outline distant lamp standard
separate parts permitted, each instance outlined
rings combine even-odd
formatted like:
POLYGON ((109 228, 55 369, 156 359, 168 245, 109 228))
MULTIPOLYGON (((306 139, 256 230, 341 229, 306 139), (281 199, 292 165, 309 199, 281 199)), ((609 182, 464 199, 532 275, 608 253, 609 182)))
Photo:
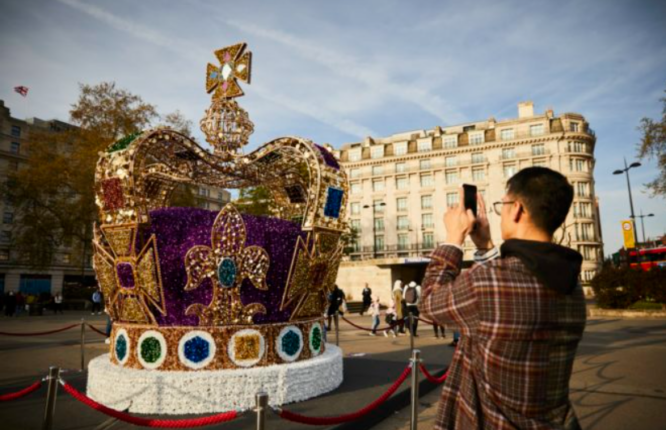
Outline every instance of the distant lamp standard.
POLYGON ((382 202, 378 203, 373 203, 373 205, 363 205, 363 209, 368 209, 372 207, 373 211, 372 212, 372 241, 373 257, 376 257, 376 250, 375 227, 375 212, 377 209, 377 207, 382 207, 386 206, 386 203, 382 202))
POLYGON ((631 168, 640 167, 642 163, 636 162, 631 163, 631 165, 627 166, 626 157, 624 161, 625 168, 623 169, 616 170, 612 173, 615 175, 620 175, 624 173, 626 174, 626 177, 628 189, 630 204, 631 216, 633 227, 634 233, 635 238, 636 236, 635 230, 636 232, 635 216, 634 212, 632 195, 631 191, 629 175, 629 171, 631 168))
POLYGON ((643 215, 642 209, 641 211, 641 215, 637 216, 642 219, 641 220, 642 231, 643 239, 643 244, 647 243, 646 242, 646 239, 644 227, 644 218, 647 217, 654 217, 654 214, 652 213, 645 215, 643 215))

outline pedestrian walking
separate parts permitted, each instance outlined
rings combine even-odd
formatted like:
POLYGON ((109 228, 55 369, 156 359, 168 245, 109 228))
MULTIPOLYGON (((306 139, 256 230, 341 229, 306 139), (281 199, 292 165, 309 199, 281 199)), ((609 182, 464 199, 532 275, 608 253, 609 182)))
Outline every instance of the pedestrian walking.
POLYGON ((419 307, 421 296, 421 286, 416 284, 416 282, 412 281, 403 289, 403 298, 406 308, 405 319, 406 317, 406 322, 414 337, 418 337, 417 331, 419 319, 418 318, 420 314, 419 307), (411 323, 409 317, 411 315, 414 317, 411 323))
MULTIPOLYGON (((584 331, 586 319, 585 298, 579 281, 582 257, 577 251, 552 243, 553 234, 565 221, 573 199, 573 188, 561 173, 542 167, 531 167, 520 171, 509 179, 504 197, 492 206, 499 217, 503 242, 498 251, 491 238, 485 203, 479 194, 477 215, 462 206, 450 208, 445 214, 446 242, 432 253, 423 283, 422 311, 431 321, 456 326, 461 335, 450 366, 437 413, 434 429, 557 429, 580 429, 579 423, 569 397, 569 382, 577 348, 584 331), (463 244, 468 234, 477 248, 474 265, 462 275, 463 244)), ((459 202, 465 201, 461 188, 459 202)))
POLYGON ((16 307, 16 297, 14 292, 10 291, 6 297, 5 304, 5 315, 9 317, 13 317, 15 313, 16 307))
POLYGON ((15 314, 18 318, 25 310, 26 304, 25 300, 25 296, 23 295, 21 291, 20 291, 16 293, 15 304, 15 314))
POLYGON ((102 305, 102 296, 101 292, 99 288, 96 288, 92 295, 92 310, 91 315, 95 315, 95 312, 97 315, 101 315, 102 305))
POLYGON ((370 305, 369 309, 372 317, 372 330, 369 334, 372 336, 376 335, 377 328, 380 323, 380 315, 381 313, 379 297, 377 295, 370 305))
POLYGON ((433 329, 436 338, 439 338, 441 333, 441 337, 444 338, 446 337, 445 331, 445 327, 444 326, 437 323, 438 322, 433 322, 433 329))
POLYGON ((60 314, 64 314, 62 307, 63 297, 61 293, 62 292, 57 292, 53 299, 53 304, 54 308, 53 309, 54 315, 60 312, 60 314))
POLYGON ((365 287, 362 291, 362 307, 360 313, 361 316, 367 311, 371 304, 372 300, 372 290, 369 288, 368 283, 365 283, 365 287))
POLYGON ((398 325, 397 329, 398 333, 405 334, 404 328, 405 324, 404 320, 405 314, 405 308, 403 299, 403 295, 402 280, 396 280, 392 291, 395 308, 396 315, 395 316, 395 320, 398 325))
POLYGON ((397 314, 396 309, 395 302, 392 298, 390 305, 385 312, 385 321, 388 326, 384 331, 384 336, 387 337, 389 332, 391 333, 393 337, 397 337, 398 331, 396 317, 397 319, 397 314))
POLYGON ((327 312, 328 320, 328 325, 326 328, 329 332, 332 328, 332 319, 336 312, 342 315, 344 314, 341 308, 344 302, 344 292, 340 289, 338 285, 336 284, 333 291, 329 294, 328 299, 329 303, 327 312))

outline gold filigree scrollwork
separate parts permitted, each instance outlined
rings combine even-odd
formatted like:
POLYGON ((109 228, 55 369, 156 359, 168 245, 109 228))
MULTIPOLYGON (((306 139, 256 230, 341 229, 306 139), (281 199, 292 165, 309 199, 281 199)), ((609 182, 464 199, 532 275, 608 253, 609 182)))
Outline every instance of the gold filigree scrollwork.
POLYGON ((249 279, 254 287, 261 290, 267 290, 266 277, 270 262, 269 256, 263 248, 256 246, 245 247, 246 231, 244 222, 240 214, 233 205, 228 204, 220 212, 214 222, 211 238, 211 247, 199 245, 191 248, 184 257, 187 276, 186 292, 198 288, 206 279, 211 281, 213 289, 213 297, 208 305, 198 303, 189 306, 186 311, 186 315, 196 315, 199 319, 199 325, 252 324, 254 314, 267 312, 261 303, 243 304, 240 297, 240 289, 244 279, 249 279))

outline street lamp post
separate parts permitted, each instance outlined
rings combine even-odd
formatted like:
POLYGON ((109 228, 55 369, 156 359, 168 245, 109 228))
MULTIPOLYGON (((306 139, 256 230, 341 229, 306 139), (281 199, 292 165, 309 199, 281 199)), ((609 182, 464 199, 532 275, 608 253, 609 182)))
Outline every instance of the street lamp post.
POLYGON ((641 215, 637 216, 642 219, 641 220, 642 232, 643 240, 643 244, 647 243, 646 242, 646 239, 644 227, 644 218, 647 217, 652 217, 655 215, 652 213, 645 215, 643 215, 642 208, 641 211, 641 215))
POLYGON ((379 204, 373 203, 373 205, 372 206, 368 205, 363 205, 364 210, 372 207, 373 211, 372 212, 372 240, 373 258, 377 257, 376 256, 375 230, 375 213, 377 206, 382 207, 386 206, 386 203, 382 202, 378 203, 379 204))
POLYGON ((624 158, 624 162, 625 168, 616 170, 612 173, 615 175, 619 175, 625 173, 626 175, 627 184, 629 196, 631 215, 634 233, 634 237, 636 240, 636 227, 634 210, 629 175, 629 171, 631 168, 640 167, 642 163, 636 162, 631 163, 631 165, 627 166, 626 158, 624 158))

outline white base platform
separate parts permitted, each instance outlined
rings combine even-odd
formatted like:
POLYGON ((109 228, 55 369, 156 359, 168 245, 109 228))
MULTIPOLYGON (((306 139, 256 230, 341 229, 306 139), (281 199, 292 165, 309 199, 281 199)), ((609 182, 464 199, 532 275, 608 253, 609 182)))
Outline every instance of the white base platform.
POLYGON ((255 394, 263 390, 269 397, 269 405, 278 406, 315 397, 337 388, 343 382, 343 355, 341 349, 328 343, 324 353, 312 359, 293 363, 246 369, 233 369, 210 371, 175 371, 141 370, 124 368, 111 363, 107 353, 90 361, 88 369, 87 395, 100 403, 117 410, 129 408, 129 412, 152 414, 189 414, 212 413, 249 409, 255 406, 255 394))

